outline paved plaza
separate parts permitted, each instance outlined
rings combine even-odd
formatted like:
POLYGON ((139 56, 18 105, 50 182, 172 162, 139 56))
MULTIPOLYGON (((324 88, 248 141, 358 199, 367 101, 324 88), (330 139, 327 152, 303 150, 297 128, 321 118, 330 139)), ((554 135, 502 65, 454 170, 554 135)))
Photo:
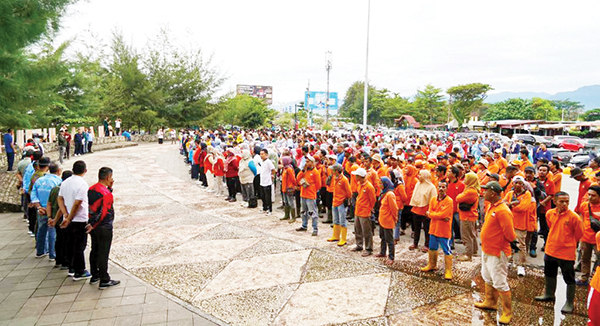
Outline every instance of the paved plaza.
MULTIPOLYGON (((95 182, 98 169, 105 165, 114 169, 115 225, 110 274, 124 283, 113 289, 100 291, 86 283, 74 282, 45 259, 35 259, 33 243, 19 214, 0 214, 0 325, 68 324, 74 322, 83 325, 122 325, 158 324, 207 325, 212 323, 238 325, 495 325, 497 315, 473 308, 473 302, 480 299, 483 288, 479 257, 470 262, 454 262, 454 279, 450 282, 443 280, 442 272, 422 273, 419 268, 427 263, 427 254, 408 250, 410 237, 404 237, 396 248, 396 262, 389 268, 381 260, 373 257, 365 258, 348 250, 355 245, 350 226, 348 246, 342 248, 325 240, 331 235, 331 226, 319 223, 319 237, 293 230, 300 225, 278 220, 284 213, 278 210, 271 216, 266 216, 257 210, 240 207, 241 198, 235 203, 229 203, 204 191, 191 181, 186 167, 176 145, 143 144, 135 147, 100 152, 82 157, 88 165, 86 179, 90 185, 95 182)), ((564 301, 564 283, 560 284, 555 312, 552 303, 535 303, 532 298, 543 291, 543 270, 532 265, 526 278, 517 278, 515 269, 510 272, 510 284, 513 291, 514 325, 585 325, 587 311, 584 305, 587 289, 578 288, 575 315, 561 316, 560 309, 564 301)), ((379 237, 375 236, 375 247, 379 248, 379 237)), ((533 263, 539 265, 542 261, 539 256, 533 263)), ((456 245, 459 253, 465 248, 456 245)))

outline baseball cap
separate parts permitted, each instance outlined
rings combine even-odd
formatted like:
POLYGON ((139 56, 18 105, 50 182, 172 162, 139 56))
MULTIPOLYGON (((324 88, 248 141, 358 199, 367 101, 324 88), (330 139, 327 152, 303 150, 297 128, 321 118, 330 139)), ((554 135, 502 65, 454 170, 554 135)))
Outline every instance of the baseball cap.
POLYGON ((42 157, 38 162, 38 166, 41 167, 46 167, 50 165, 50 158, 46 157, 42 157))
POLYGON ((306 155, 306 159, 307 159, 313 162, 317 162, 316 161, 314 157, 310 155, 306 155))
POLYGON ((513 178, 512 182, 515 183, 520 181, 521 182, 525 183, 525 179, 521 176, 518 175, 514 177, 513 178))
POLYGON ((535 168, 531 166, 529 166, 524 169, 525 172, 530 171, 535 173, 535 168))
POLYGON ((483 165, 487 168, 489 164, 489 161, 485 159, 480 159, 478 163, 483 165))
POLYGON ((378 154, 376 154, 372 156, 372 160, 380 162, 382 165, 383 163, 381 156, 378 154))
POLYGON ((490 189, 496 192, 496 193, 500 193, 502 192, 502 188, 498 182, 494 181, 490 181, 485 185, 481 186, 481 188, 486 189, 490 189))
POLYGON ((494 151, 494 152, 500 154, 502 154, 502 149, 499 148, 494 151))
POLYGON ((365 169, 363 168, 358 168, 358 169, 352 172, 352 173, 350 174, 359 176, 363 177, 366 177, 367 173, 365 169))
POLYGON ((570 172, 571 176, 569 177, 574 178, 582 174, 583 174, 583 170, 580 168, 576 167, 572 169, 571 170, 570 172))

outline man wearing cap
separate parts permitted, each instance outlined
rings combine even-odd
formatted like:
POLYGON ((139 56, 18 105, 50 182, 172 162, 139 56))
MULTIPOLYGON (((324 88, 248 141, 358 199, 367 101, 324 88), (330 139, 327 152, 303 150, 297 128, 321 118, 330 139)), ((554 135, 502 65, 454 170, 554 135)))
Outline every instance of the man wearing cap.
POLYGON ((498 172, 496 172, 500 175, 504 174, 508 164, 507 160, 502 156, 502 149, 499 148, 494 151, 494 157, 496 164, 498 168, 498 172))
POLYGON ((532 197, 529 218, 528 229, 527 244, 529 248, 529 255, 534 258, 538 256, 536 254, 538 235, 538 223, 539 215, 541 215, 544 207, 540 205, 542 201, 547 198, 546 191, 543 183, 538 180, 535 175, 536 171, 534 167, 527 167, 525 170, 525 179, 528 184, 526 184, 528 189, 532 194, 532 197))
POLYGON ((363 251, 363 244, 366 251, 362 256, 368 256, 372 254, 373 246, 373 233, 370 218, 374 207, 377 200, 375 190, 371 183, 367 179, 367 172, 364 168, 359 168, 352 173, 356 178, 358 182, 358 195, 356 200, 355 215, 357 217, 354 224, 355 228, 356 247, 351 250, 354 251, 363 251))
POLYGON ((307 231, 308 223, 308 219, 311 217, 313 229, 312 236, 318 236, 318 215, 316 203, 317 196, 317 192, 321 187, 321 176, 318 170, 314 169, 315 159, 311 156, 306 154, 306 162, 303 170, 299 172, 297 177, 298 183, 301 189, 301 194, 302 226, 295 231, 307 231))
POLYGON ((485 200, 490 203, 481 232, 482 258, 482 276, 485 282, 485 298, 483 302, 479 303, 475 303, 475 307, 482 309, 496 310, 499 298, 503 309, 499 322, 505 324, 509 323, 512 318, 512 311, 511 294, 507 278, 508 272, 508 263, 511 252, 511 248, 510 243, 516 239, 516 235, 514 231, 512 214, 509 208, 503 201, 501 196, 502 188, 498 182, 490 182, 481 188, 485 189, 484 196, 485 200))
POLYGON ((346 245, 347 233, 346 206, 352 195, 348 179, 343 174, 343 169, 341 165, 336 163, 332 165, 331 169, 333 173, 333 176, 331 180, 331 184, 333 187, 333 199, 332 203, 333 211, 333 236, 327 240, 330 242, 338 241, 338 246, 342 246, 346 245))
POLYGON ((571 178, 572 178, 579 182, 579 186, 577 204, 575 209, 575 213, 582 214, 580 210, 581 204, 585 201, 583 200, 587 197, 588 189, 592 185, 592 181, 584 174, 582 169, 578 167, 571 169, 571 178))
POLYGON ((513 177, 514 190, 508 192, 504 198, 513 215, 513 225, 515 229, 516 236, 518 243, 517 245, 519 250, 515 255, 517 267, 517 274, 524 277, 525 273, 524 265, 526 261, 527 245, 527 234, 532 196, 530 192, 527 189, 524 178, 520 176, 513 177))
POLYGON ((555 301, 556 280, 558 272, 558 268, 560 267, 564 280, 567 285, 567 300, 561 310, 562 313, 572 313, 573 309, 576 286, 575 273, 574 267, 576 255, 577 243, 583 236, 583 224, 581 218, 574 212, 568 208, 569 202, 569 195, 563 191, 555 193, 554 200, 556 207, 547 212, 546 216, 549 228, 549 232, 545 250, 544 265, 544 270, 546 285, 545 294, 534 298, 538 301, 555 301))

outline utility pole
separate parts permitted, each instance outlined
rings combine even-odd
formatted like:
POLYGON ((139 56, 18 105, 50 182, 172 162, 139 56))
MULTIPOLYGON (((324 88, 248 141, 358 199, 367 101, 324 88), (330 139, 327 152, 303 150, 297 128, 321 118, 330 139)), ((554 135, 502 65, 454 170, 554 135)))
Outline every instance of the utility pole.
POLYGON ((325 105, 326 111, 326 119, 325 123, 327 124, 329 120, 329 109, 328 111, 329 103, 329 82, 330 70, 332 69, 332 65, 331 60, 332 52, 327 50, 326 55, 326 61, 327 81, 326 101, 325 105))
POLYGON ((364 92, 363 115, 363 129, 366 130, 367 128, 367 118, 368 96, 368 66, 369 44, 369 38, 370 16, 370 0, 368 0, 368 4, 367 35, 366 58, 366 69, 365 73, 364 92))
POLYGON ((305 106, 306 111, 307 109, 308 119, 308 126, 312 127, 312 107, 309 111, 308 109, 309 107, 310 93, 309 88, 310 90, 310 78, 308 81, 307 89, 306 87, 305 106))

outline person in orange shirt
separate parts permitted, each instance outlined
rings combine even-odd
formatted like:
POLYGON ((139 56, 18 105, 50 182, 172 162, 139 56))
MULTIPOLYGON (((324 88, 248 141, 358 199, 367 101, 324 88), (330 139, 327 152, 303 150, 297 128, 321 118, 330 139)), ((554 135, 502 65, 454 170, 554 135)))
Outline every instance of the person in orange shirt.
POLYGON ((556 192, 561 191, 562 179, 562 174, 563 172, 559 161, 555 159, 554 159, 549 163, 550 171, 553 173, 552 180, 554 183, 554 189, 556 192))
POLYGON ((348 180, 344 175, 342 166, 336 163, 332 165, 333 177, 330 182, 333 186, 333 199, 332 203, 333 211, 333 235, 328 241, 333 242, 338 240, 338 246, 343 246, 346 244, 347 232, 346 207, 348 206, 347 202, 352 198, 352 194, 348 180))
POLYGON ((398 208, 394 192, 394 186, 392 182, 389 178, 385 176, 381 178, 381 188, 383 189, 380 196, 379 223, 379 233, 381 240, 381 252, 375 256, 381 258, 386 257, 386 250, 389 255, 386 264, 391 265, 394 260, 394 253, 395 253, 393 232, 397 223, 398 215, 398 208))
POLYGON ((517 239, 517 246, 520 251, 515 254, 515 258, 517 266, 517 274, 520 276, 525 276, 525 270, 524 265, 526 261, 528 244, 527 241, 527 236, 530 210, 532 197, 525 184, 525 179, 520 176, 513 177, 514 190, 507 193, 504 199, 511 210, 513 217, 513 223, 517 239))
POLYGON ((477 228, 476 224, 478 217, 478 204, 480 189, 480 185, 477 177, 475 173, 470 172, 465 177, 465 189, 462 193, 458 194, 456 200, 458 204, 458 212, 460 221, 461 237, 462 241, 466 248, 466 254, 458 257, 458 261, 471 261, 473 255, 477 254, 478 248, 477 228))
MULTIPOLYGON (((590 284, 589 293, 587 302, 588 316, 588 326, 600 325, 600 266, 598 266, 592 280, 590 284)), ((598 232, 595 237, 596 243, 596 250, 600 252, 600 232, 598 232)))
POLYGON ((561 310, 562 313, 572 313, 576 288, 575 273, 574 267, 576 255, 577 243, 583 236, 583 224, 581 218, 574 212, 568 208, 569 202, 569 195, 563 191, 555 193, 554 200, 556 207, 547 212, 546 216, 549 228, 549 233, 545 250, 544 265, 544 270, 546 286, 544 295, 535 297, 536 301, 554 301, 557 281, 558 268, 560 267, 564 280, 567 285, 567 300, 561 310))
POLYGON ((283 173, 281 177, 281 185, 285 216, 280 220, 290 220, 290 224, 294 222, 296 218, 294 193, 297 185, 294 170, 292 164, 292 158, 288 156, 281 157, 283 173))
POLYGON ((575 213, 581 214, 580 207, 585 200, 587 196, 588 190, 592 183, 590 179, 586 177, 582 170, 576 167, 571 170, 571 178, 572 178, 579 182, 579 187, 577 203, 575 210, 575 213))
MULTIPOLYGON (((404 235, 408 224, 410 224, 412 230, 413 228, 413 220, 412 207, 410 203, 415 187, 418 181, 418 176, 417 178, 418 170, 414 166, 409 163, 408 162, 403 171, 406 197, 407 198, 406 203, 402 211, 401 222, 401 235, 404 235)), ((413 237, 414 235, 414 229, 413 231, 413 237)))
POLYGON ((587 286, 589 279, 591 267, 591 260, 592 254, 595 250, 596 232, 592 229, 590 219, 590 214, 596 219, 600 218, 600 185, 591 185, 588 191, 588 200, 581 204, 580 210, 583 224, 583 230, 584 232, 580 242, 581 258, 581 278, 576 283, 581 286, 587 286))
POLYGON ((398 210, 399 208, 397 222, 395 227, 394 238, 394 244, 397 244, 400 236, 405 234, 404 230, 401 229, 402 225, 402 217, 404 209, 409 199, 407 197, 403 180, 399 173, 396 179, 398 181, 394 191, 397 203, 398 210))
POLYGON ((503 309, 501 316, 498 321, 503 324, 511 323, 512 315, 512 309, 511 294, 508 282, 508 263, 511 252, 511 248, 510 243, 516 239, 516 235, 514 231, 513 218, 509 208, 503 201, 501 196, 502 188, 499 183, 493 181, 481 187, 485 189, 484 196, 485 200, 490 203, 484 221, 481 232, 482 258, 482 277, 485 283, 485 298, 483 302, 479 303, 475 303, 475 307, 482 309, 496 310, 499 298, 503 309))
POLYGON ((512 190, 513 186, 512 181, 514 177, 518 175, 519 171, 518 167, 511 165, 509 165, 506 169, 505 174, 501 176, 500 177, 499 183, 501 186, 503 190, 502 197, 503 195, 503 199, 507 193, 512 190))
POLYGON ((430 220, 425 216, 428 209, 431 198, 437 196, 437 191, 435 186, 431 182, 431 175, 429 171, 425 170, 421 170, 419 173, 419 181, 416 186, 412 197, 410 203, 412 207, 413 219, 414 241, 408 250, 413 250, 418 248, 420 238, 421 228, 423 227, 425 235, 425 245, 420 249, 424 252, 429 252, 429 230, 430 220))
POLYGON ((440 181, 438 185, 438 193, 436 197, 431 198, 429 206, 426 215, 431 221, 429 232, 430 233, 428 265, 420 269, 425 272, 436 270, 437 266, 438 251, 441 246, 445 256, 445 270, 444 277, 447 281, 452 279, 452 266, 453 258, 450 246, 450 239, 452 235, 452 231, 453 201, 446 193, 448 185, 447 181, 440 181))
POLYGON ((597 180, 596 174, 600 172, 600 157, 597 157, 595 158, 589 162, 589 167, 591 170, 590 172, 589 170, 588 176, 592 182, 597 184, 598 182, 598 178, 597 180))
MULTIPOLYGON (((539 232, 542 237, 544 241, 543 251, 545 249, 545 245, 548 233, 548 228, 546 220, 546 212, 552 208, 552 199, 554 195, 557 191, 555 189, 555 184, 549 176, 550 172, 550 167, 545 164, 541 164, 538 168, 538 181, 543 184, 546 197, 540 201, 539 206, 538 212, 538 216, 540 228, 539 232)), ((531 248, 534 254, 537 247, 537 237, 533 238, 532 237, 531 248)))
POLYGON ((351 250, 354 251, 362 251, 364 246, 365 252, 361 255, 365 257, 372 254, 373 238, 373 234, 371 220, 372 211, 377 200, 374 187, 371 184, 366 178, 367 174, 366 169, 360 168, 353 172, 353 175, 356 176, 358 183, 358 194, 356 202, 355 214, 357 218, 354 224, 355 229, 356 247, 351 250))
POLYGON ((498 168, 498 172, 496 172, 500 175, 504 174, 505 171, 508 166, 508 164, 507 160, 503 157, 502 156, 502 149, 499 148, 494 151, 494 157, 496 164, 498 168))
POLYGON ((302 226, 295 231, 307 231, 308 223, 308 219, 312 218, 312 225, 313 229, 312 236, 318 236, 318 215, 316 202, 317 196, 317 192, 321 187, 321 176, 318 170, 315 169, 315 158, 309 155, 306 155, 306 161, 303 170, 298 173, 297 178, 298 184, 301 188, 301 192, 302 226))
POLYGON ((322 174, 322 186, 320 194, 322 203, 325 207, 327 211, 327 217, 325 221, 322 222, 325 224, 329 224, 333 223, 332 203, 333 195, 333 185, 331 184, 331 180, 333 177, 333 172, 331 166, 336 163, 337 156, 333 155, 326 155, 327 164, 323 167, 322 174))
POLYGON ((372 163, 373 169, 377 172, 378 178, 380 178, 388 176, 388 172, 389 168, 385 166, 381 157, 379 154, 376 154, 372 156, 372 163))
POLYGON ((522 148, 520 151, 520 159, 522 162, 521 166, 520 167, 521 172, 524 172, 526 167, 530 166, 533 167, 535 167, 529 159, 529 152, 526 148, 522 148))

